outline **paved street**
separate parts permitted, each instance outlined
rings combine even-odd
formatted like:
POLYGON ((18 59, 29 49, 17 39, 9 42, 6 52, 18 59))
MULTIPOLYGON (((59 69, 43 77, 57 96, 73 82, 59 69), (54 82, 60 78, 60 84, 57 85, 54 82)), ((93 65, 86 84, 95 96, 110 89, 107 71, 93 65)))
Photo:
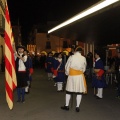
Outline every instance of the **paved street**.
POLYGON ((114 83, 113 85, 109 85, 108 88, 104 89, 104 98, 100 100, 97 100, 93 95, 93 88, 91 88, 91 86, 90 81, 86 82, 88 83, 88 94, 83 96, 83 98, 80 107, 80 112, 78 113, 75 112, 75 94, 73 97, 73 101, 74 103, 72 109, 71 106, 69 111, 64 111, 59 108, 63 105, 64 105, 65 96, 65 92, 60 92, 59 94, 56 90, 56 86, 55 88, 54 85, 53 81, 48 81, 47 79, 47 75, 44 70, 36 69, 35 70, 33 77, 32 85, 30 93, 25 96, 25 103, 17 103, 17 98, 16 91, 14 91, 14 106, 13 110, 9 110, 9 109, 6 102, 5 95, 4 77, 4 73, 0 72, 0 120, 120 120, 120 100, 115 98, 115 94, 116 92, 114 88, 114 83))

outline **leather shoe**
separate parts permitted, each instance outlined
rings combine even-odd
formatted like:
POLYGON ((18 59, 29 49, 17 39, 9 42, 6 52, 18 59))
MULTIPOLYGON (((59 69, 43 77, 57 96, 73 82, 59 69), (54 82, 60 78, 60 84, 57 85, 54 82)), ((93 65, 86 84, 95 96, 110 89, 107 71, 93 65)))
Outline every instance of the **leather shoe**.
POLYGON ((96 99, 103 99, 101 98, 97 96, 96 99))
POLYGON ((69 107, 64 105, 64 106, 61 107, 61 109, 68 111, 69 111, 69 107))
POLYGON ((21 100, 17 100, 17 102, 21 102, 21 100))
POLYGON ((79 107, 76 107, 76 112, 79 112, 80 111, 79 107))

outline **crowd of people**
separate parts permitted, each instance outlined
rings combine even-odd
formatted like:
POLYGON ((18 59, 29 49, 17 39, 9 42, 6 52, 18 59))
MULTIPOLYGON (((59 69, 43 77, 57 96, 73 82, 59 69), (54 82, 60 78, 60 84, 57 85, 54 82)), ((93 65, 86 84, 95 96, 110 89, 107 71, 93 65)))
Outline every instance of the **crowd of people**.
POLYGON ((33 69, 34 68, 38 68, 38 65, 41 69, 45 69, 46 72, 48 77, 48 81, 54 81, 54 86, 56 86, 56 88, 57 92, 61 92, 66 91, 65 101, 65 105, 61 106, 62 111, 63 110, 69 110, 69 102, 71 98, 72 94, 76 94, 76 112, 80 112, 80 104, 82 99, 82 95, 87 93, 87 84, 86 79, 91 81, 92 88, 93 87, 96 91, 95 90, 95 95, 96 99, 102 99, 103 97, 103 89, 107 86, 106 82, 105 75, 107 72, 112 72, 114 71, 116 75, 116 80, 117 80, 116 84, 117 90, 117 98, 120 98, 120 53, 118 53, 118 55, 114 61, 110 63, 110 67, 111 68, 106 71, 105 71, 103 62, 100 56, 100 51, 95 51, 95 56, 90 52, 88 53, 86 57, 82 55, 82 48, 78 47, 74 48, 67 56, 65 52, 55 53, 49 52, 47 55, 43 54, 39 57, 40 56, 33 56, 35 57, 30 56, 29 52, 22 46, 18 46, 16 50, 14 45, 13 47, 15 54, 16 67, 17 85, 17 92, 18 98, 17 102, 21 102, 24 103, 25 101, 25 93, 27 93, 28 95, 31 85, 33 69), (89 69, 89 73, 86 73, 87 69, 89 69), (92 58, 94 57, 95 59, 92 58))

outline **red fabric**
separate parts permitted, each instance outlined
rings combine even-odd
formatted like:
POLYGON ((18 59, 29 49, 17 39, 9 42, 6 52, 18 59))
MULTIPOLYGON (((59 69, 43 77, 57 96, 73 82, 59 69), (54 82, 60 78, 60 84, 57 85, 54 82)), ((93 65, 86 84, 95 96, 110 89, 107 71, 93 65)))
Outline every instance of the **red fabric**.
POLYGON ((101 77, 104 73, 104 70, 100 69, 100 71, 96 74, 101 77))
POLYGON ((58 73, 58 71, 57 70, 53 70, 53 73, 56 77, 58 73))
POLYGON ((55 68, 51 68, 52 74, 54 70, 54 69, 55 68))
POLYGON ((29 71, 31 75, 33 72, 33 68, 30 68, 29 71))
POLYGON ((45 68, 47 68, 47 63, 45 63, 45 68))

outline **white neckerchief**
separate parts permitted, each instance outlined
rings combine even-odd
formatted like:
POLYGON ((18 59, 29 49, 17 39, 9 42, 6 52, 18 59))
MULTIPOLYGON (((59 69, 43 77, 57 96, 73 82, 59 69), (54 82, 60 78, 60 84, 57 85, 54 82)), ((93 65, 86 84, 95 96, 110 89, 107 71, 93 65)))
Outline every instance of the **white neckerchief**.
POLYGON ((24 54, 22 53, 17 53, 21 56, 24 54))
POLYGON ((100 57, 96 59, 96 63, 100 58, 100 57))
POLYGON ((58 58, 58 61, 61 62, 62 60, 62 58, 58 58))

